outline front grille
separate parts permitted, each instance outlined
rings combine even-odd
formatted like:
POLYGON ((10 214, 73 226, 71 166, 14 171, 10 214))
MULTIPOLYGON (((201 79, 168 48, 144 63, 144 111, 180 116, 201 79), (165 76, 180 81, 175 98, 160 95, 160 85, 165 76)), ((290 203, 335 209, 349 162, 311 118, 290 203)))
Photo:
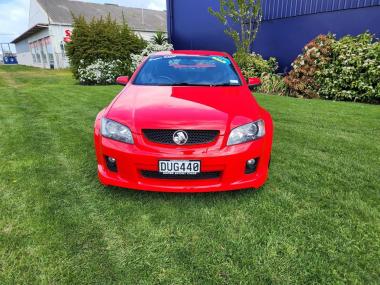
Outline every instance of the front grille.
MULTIPOLYGON (((220 131, 212 130, 184 130, 188 136, 188 140, 184 145, 207 144, 213 142, 217 137, 220 131)), ((144 136, 150 141, 161 144, 176 145, 173 139, 173 136, 177 130, 152 129, 144 129, 143 132, 144 136)))
POLYGON ((190 175, 170 174, 163 174, 157 171, 153 171, 143 170, 141 172, 142 176, 146 178, 159 179, 181 180, 201 180, 212 179, 216 179, 221 177, 221 173, 220 171, 208 172, 202 172, 195 175, 190 175))

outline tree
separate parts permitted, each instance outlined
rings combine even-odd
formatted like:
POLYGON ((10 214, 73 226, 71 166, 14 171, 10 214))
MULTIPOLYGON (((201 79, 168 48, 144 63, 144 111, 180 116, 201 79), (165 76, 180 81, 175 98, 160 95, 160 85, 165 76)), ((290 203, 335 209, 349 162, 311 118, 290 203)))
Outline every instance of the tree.
POLYGON ((214 11, 210 6, 209 10, 210 14, 216 17, 227 28, 223 31, 233 39, 238 53, 249 53, 252 45, 255 39, 261 22, 262 17, 261 0, 219 0, 220 4, 219 11, 214 11))

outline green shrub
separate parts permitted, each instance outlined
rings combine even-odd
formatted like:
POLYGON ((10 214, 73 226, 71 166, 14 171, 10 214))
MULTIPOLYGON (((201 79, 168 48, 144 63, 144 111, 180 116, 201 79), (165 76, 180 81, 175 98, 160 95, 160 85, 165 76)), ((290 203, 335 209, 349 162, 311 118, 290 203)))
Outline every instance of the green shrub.
POLYGON ((120 66, 120 75, 130 75, 131 54, 140 53, 146 45, 145 41, 136 35, 128 26, 125 21, 121 24, 111 19, 110 14, 106 19, 100 18, 87 22, 82 16, 78 17, 74 17, 73 31, 71 37, 72 41, 66 45, 66 49, 69 59, 71 68, 76 79, 80 79, 78 69, 93 65, 99 59, 105 62, 110 62, 119 61, 123 63, 120 66))
POLYGON ((317 73, 317 80, 320 86, 319 95, 323 98, 327 99, 375 103, 380 103, 380 41, 374 39, 373 35, 368 32, 355 37, 351 36, 343 37, 341 40, 333 42, 332 48, 333 58, 322 70, 317 73))
POLYGON ((320 86, 316 79, 316 75, 325 65, 331 61, 332 55, 332 45, 335 40, 332 35, 320 35, 305 46, 302 54, 298 56, 292 64, 293 68, 284 80, 287 86, 290 88, 290 96, 310 98, 318 98, 319 96, 318 89, 319 91, 320 86))
POLYGON ((234 54, 234 58, 238 64, 243 74, 246 79, 250 77, 261 77, 261 75, 265 73, 274 74, 278 67, 278 63, 276 58, 272 57, 267 60, 264 60, 261 55, 253 53, 251 54, 239 53, 234 54))
POLYGON ((168 39, 165 33, 160 31, 161 32, 156 32, 153 36, 151 40, 151 42, 157 45, 163 45, 168 43, 168 39))
POLYGON ((284 96, 288 95, 289 91, 287 85, 285 84, 283 76, 277 74, 263 73, 261 76, 262 85, 259 87, 258 91, 262 93, 271 94, 277 94, 283 96, 284 96))
POLYGON ((380 42, 367 32, 355 37, 351 36, 347 36, 337 41, 333 35, 320 35, 306 46, 303 52, 292 64, 293 69, 285 78, 285 82, 289 88, 290 92, 289 94, 297 97, 330 99, 334 100, 349 101, 375 103, 380 103, 380 42))

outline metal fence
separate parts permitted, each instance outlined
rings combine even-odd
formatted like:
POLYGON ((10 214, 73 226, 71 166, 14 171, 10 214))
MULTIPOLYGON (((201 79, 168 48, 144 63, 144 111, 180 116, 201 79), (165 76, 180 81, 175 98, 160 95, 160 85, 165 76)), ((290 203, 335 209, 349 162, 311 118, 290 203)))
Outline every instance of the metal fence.
POLYGON ((380 0, 262 0, 263 18, 265 20, 269 20, 285 18, 303 15, 327 12, 357 8, 361 8, 380 5, 380 0))

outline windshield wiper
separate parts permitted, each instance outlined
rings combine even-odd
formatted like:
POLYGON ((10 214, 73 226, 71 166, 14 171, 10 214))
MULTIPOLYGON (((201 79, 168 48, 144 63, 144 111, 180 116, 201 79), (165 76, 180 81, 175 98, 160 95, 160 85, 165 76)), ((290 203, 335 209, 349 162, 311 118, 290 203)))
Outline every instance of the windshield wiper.
POLYGON ((227 83, 215 84, 199 84, 195 83, 181 82, 178 82, 170 84, 170 86, 205 86, 210 87, 227 86, 239 86, 241 85, 227 83))
POLYGON ((226 83, 219 83, 221 84, 216 84, 210 85, 214 87, 223 86, 240 86, 236 84, 226 83))
POLYGON ((213 86, 210 84, 199 84, 195 83, 181 82, 177 82, 175 83, 171 83, 170 86, 213 86))
POLYGON ((190 86, 191 84, 187 82, 177 82, 169 84, 171 86, 190 86))

